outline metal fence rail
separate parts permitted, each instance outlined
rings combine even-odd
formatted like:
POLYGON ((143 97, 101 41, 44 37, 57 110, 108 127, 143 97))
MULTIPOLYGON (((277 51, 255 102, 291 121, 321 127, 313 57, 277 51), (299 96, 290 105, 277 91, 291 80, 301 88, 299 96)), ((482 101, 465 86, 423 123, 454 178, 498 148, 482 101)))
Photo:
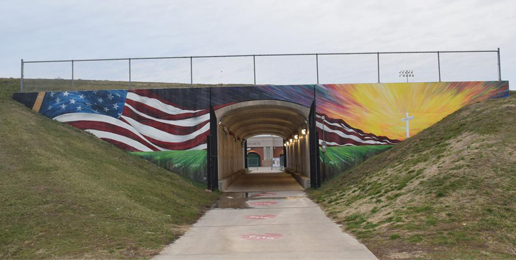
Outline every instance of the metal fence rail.
POLYGON ((206 84, 237 84, 241 85, 272 84, 319 84, 364 83, 419 82, 446 81, 482 81, 501 80, 500 48, 496 50, 459 51, 378 52, 344 53, 261 54, 245 55, 196 56, 136 58, 96 59, 37 61, 21 61, 21 91, 76 90, 98 88, 152 88, 206 84))

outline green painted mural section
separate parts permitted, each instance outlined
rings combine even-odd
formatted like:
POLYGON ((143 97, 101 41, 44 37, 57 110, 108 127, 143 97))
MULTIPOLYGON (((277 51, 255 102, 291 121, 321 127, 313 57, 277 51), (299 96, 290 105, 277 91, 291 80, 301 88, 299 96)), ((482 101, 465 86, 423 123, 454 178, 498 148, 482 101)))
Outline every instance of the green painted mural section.
POLYGON ((156 164, 161 167, 165 168, 183 176, 197 181, 205 183, 207 174, 207 150, 176 150, 174 151, 144 152, 132 152, 131 154, 139 156, 148 160, 156 164))
POLYGON ((362 162, 368 158, 378 154, 392 147, 392 145, 367 145, 363 146, 341 146, 327 147, 325 154, 320 150, 321 167, 322 177, 324 181, 329 179, 337 174, 355 166, 362 162))

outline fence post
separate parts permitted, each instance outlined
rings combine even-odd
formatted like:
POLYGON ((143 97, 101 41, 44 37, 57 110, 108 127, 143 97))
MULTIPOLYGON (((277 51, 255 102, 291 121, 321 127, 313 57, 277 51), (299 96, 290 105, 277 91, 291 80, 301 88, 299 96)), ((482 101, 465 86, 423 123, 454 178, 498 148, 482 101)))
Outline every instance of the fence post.
POLYGON ((380 83, 380 54, 381 53, 377 52, 377 61, 378 77, 378 83, 380 83))
POLYGON ((253 65, 254 81, 254 85, 256 85, 256 66, 255 59, 256 55, 253 55, 253 65))
POLYGON ((190 57, 190 62, 191 78, 191 85, 193 85, 193 57, 190 57))
POLYGON ((21 60, 21 75, 20 88, 20 92, 23 92, 24 90, 24 62, 22 58, 21 60))
POLYGON ((131 75, 131 58, 128 58, 128 66, 129 72, 128 70, 129 74, 129 85, 131 85, 131 80, 132 82, 131 75))
POLYGON ((71 77, 72 89, 76 88, 75 87, 74 82, 74 60, 72 60, 71 63, 71 71, 72 75, 71 77))
POLYGON ((316 72, 317 80, 317 84, 319 84, 319 67, 318 58, 318 54, 315 54, 316 60, 316 72))
POLYGON ((501 72, 501 62, 500 53, 500 49, 499 47, 497 51, 498 59, 498 67, 499 77, 499 81, 503 80, 502 79, 501 72))
POLYGON ((440 60, 440 51, 437 51, 438 66, 438 70, 439 82, 441 82, 441 75, 440 60))

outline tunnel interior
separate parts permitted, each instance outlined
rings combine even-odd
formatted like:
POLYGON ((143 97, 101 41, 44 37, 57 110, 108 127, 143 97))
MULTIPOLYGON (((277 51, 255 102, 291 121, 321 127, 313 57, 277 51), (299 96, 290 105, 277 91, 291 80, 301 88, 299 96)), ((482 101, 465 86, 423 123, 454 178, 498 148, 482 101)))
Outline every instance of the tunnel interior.
MULTIPOLYGON (((215 111, 217 120, 218 172, 218 188, 222 191, 227 191, 229 187, 238 180, 241 185, 244 178, 250 189, 255 189, 259 186, 271 186, 262 189, 274 189, 276 182, 272 175, 250 176, 246 167, 246 145, 245 140, 258 135, 274 135, 282 138, 285 145, 286 162, 285 167, 286 171, 297 176, 296 180, 303 189, 310 176, 308 117, 311 109, 294 103, 272 100, 260 100, 236 103, 219 109, 215 111), (256 180, 263 181, 261 185, 250 183, 256 180), (270 180, 264 181, 269 176, 270 180)), ((285 176, 277 175, 279 182, 285 176)))

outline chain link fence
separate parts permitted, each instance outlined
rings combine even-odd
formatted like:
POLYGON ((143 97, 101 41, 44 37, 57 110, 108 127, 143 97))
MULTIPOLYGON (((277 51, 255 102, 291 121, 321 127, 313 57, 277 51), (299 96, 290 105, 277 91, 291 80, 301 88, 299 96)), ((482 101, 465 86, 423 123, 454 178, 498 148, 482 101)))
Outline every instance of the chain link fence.
POLYGON ((33 61, 21 61, 21 92, 27 92, 61 90, 113 89, 148 88, 181 87, 209 85, 260 85, 271 84, 275 85, 369 83, 460 81, 494 81, 501 80, 500 49, 496 50, 470 51, 383 52, 357 53, 270 54, 252 55, 203 56, 108 59, 33 61), (410 77, 403 76, 406 71, 412 72, 410 77))

